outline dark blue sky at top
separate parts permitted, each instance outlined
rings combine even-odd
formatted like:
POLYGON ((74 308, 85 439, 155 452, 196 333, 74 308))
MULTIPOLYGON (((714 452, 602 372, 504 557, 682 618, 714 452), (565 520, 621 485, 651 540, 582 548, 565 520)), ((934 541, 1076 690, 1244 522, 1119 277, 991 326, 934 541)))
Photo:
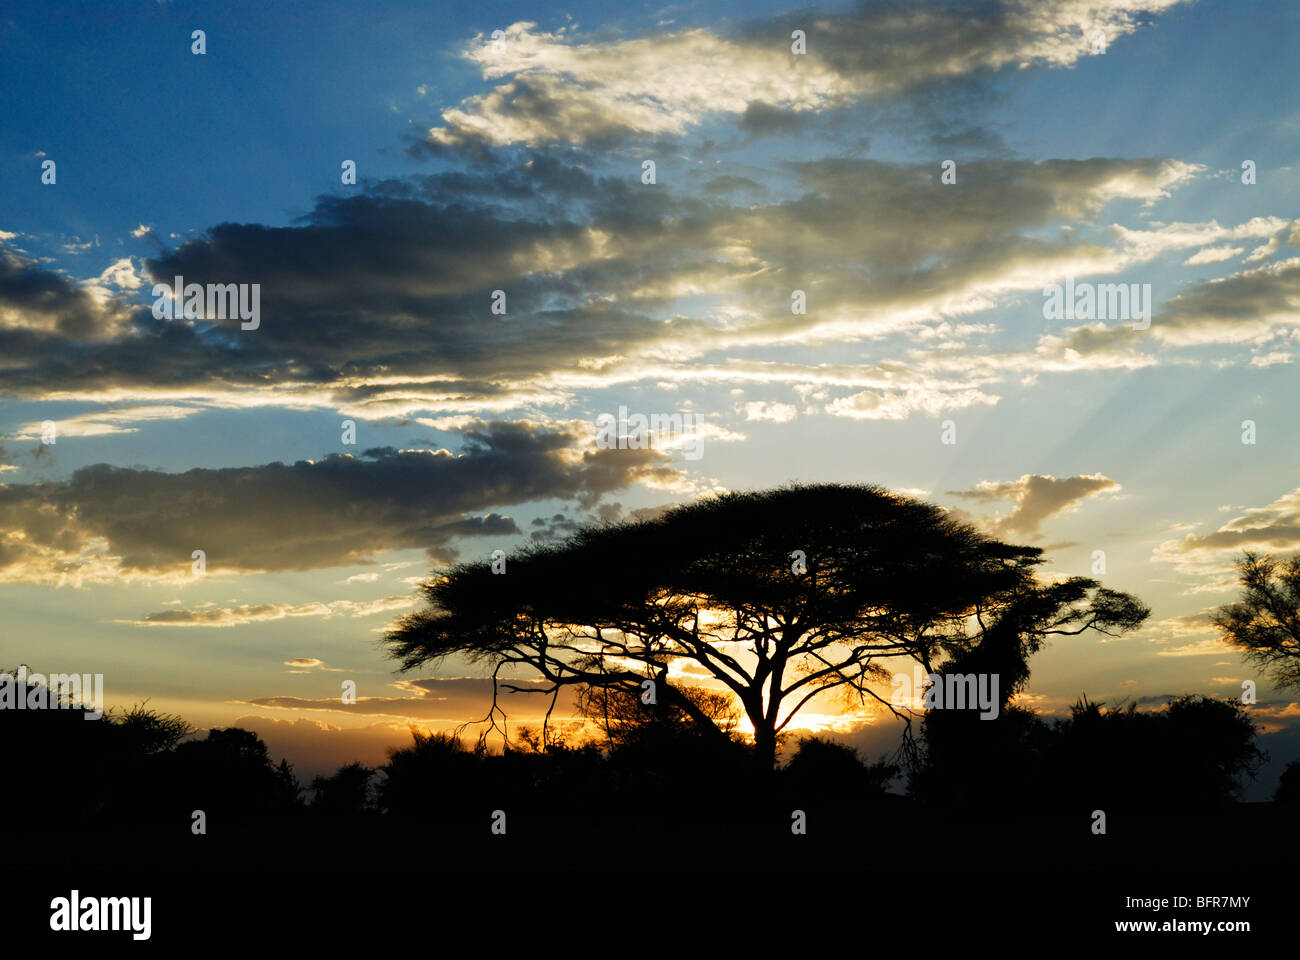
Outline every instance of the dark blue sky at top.
MULTIPOLYGON (((96 271, 132 248, 128 232, 144 221, 163 239, 226 221, 285 224, 308 212, 316 195, 336 189, 341 160, 356 159, 362 179, 428 171, 431 165, 405 156, 406 139, 437 123, 440 110, 483 88, 476 67, 457 55, 471 36, 529 18, 551 30, 573 20, 586 30, 610 29, 608 4, 579 3, 541 13, 526 4, 330 3, 303 5, 236 2, 229 4, 11 4, 0 18, 0 166, 6 182, 3 229, 100 241, 83 262, 96 271), (40 190, 38 151, 57 161, 60 190, 40 190), (190 54, 190 31, 207 31, 207 56, 190 54)), ((1009 145, 1026 155, 1072 157, 1166 154, 1213 165, 1247 154, 1270 164, 1298 143, 1296 121, 1276 126, 1278 97, 1294 83, 1293 30, 1257 31, 1261 17, 1297 23, 1300 5, 1281 0, 1248 4, 1204 2, 1162 14, 1159 30, 1138 31, 1105 57, 1086 58, 1072 70, 1032 71, 1032 81, 1009 76, 998 83, 1005 97, 991 114, 1009 145), (1177 98, 1153 95, 1169 87, 1185 93, 1177 98)), ((633 32, 670 20, 675 25, 762 16, 782 9, 768 2, 747 5, 633 6, 616 10, 617 28, 633 32)), ((886 128, 871 131, 880 149, 907 150, 886 128)))
MULTIPOLYGON (((4 229, 63 233, 108 241, 144 222, 156 223, 162 237, 227 221, 284 224, 308 211, 314 197, 337 186, 340 161, 356 159, 363 180, 429 169, 404 156, 405 138, 437 123, 440 111, 482 87, 476 66, 460 60, 458 51, 471 37, 527 19, 548 30, 575 21, 591 29, 610 14, 607 3, 577 3, 547 14, 525 3, 459 4, 408 2, 281 4, 237 2, 226 4, 36 4, 9 7, 0 18, 0 106, 3 110, 0 161, 8 186, 4 229), (57 162, 61 189, 53 195, 39 191, 39 150, 57 162), (192 29, 206 30, 207 55, 195 57, 190 50, 192 29)), ((619 10, 627 28, 693 19, 685 11, 650 5, 619 10)), ((781 7, 767 2, 744 5, 748 17, 781 7)))

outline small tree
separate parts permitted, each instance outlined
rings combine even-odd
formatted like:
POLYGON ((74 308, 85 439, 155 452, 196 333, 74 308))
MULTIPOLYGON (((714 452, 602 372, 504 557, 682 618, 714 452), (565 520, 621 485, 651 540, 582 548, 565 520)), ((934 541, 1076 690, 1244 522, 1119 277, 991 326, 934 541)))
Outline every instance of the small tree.
POLYGON ((1300 687, 1300 553, 1286 561, 1246 551, 1236 565, 1243 592, 1240 601, 1223 605, 1211 617, 1226 641, 1244 652, 1247 659, 1281 687, 1300 687))
POLYGON ((144 702, 127 709, 111 711, 105 716, 116 729, 119 737, 132 753, 148 756, 170 751, 195 732, 184 718, 148 709, 144 702))

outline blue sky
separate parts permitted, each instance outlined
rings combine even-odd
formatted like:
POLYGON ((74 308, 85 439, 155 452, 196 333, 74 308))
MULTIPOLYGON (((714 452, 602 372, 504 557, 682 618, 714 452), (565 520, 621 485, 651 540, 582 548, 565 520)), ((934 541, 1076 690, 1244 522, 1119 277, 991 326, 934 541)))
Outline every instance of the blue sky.
MULTIPOLYGON (((483 5, 47 4, 0 17, 1 205, 0 588, 9 615, 4 658, 105 673, 111 702, 145 699, 204 725, 243 722, 309 767, 376 755, 413 721, 445 726, 477 702, 396 677, 376 640, 433 565, 717 491, 801 481, 870 481, 932 500, 1001 535, 1048 548, 1050 574, 1088 574, 1094 549, 1107 551, 1106 583, 1144 598, 1154 616, 1135 637, 1058 643, 1035 660, 1031 704, 1058 713, 1079 695, 1154 704, 1177 692, 1235 695, 1252 672, 1215 640, 1204 611, 1231 598, 1234 551, 1300 549, 1300 453, 1295 424, 1300 172, 1293 58, 1300 11, 1290 3, 1048 1, 1040 4, 904 5, 483 5), (263 327, 151 320, 152 285, 180 271, 193 281, 261 283, 263 327), (622 405, 643 413, 693 410, 705 419, 704 453, 593 451, 589 424, 622 405), (1044 319, 1042 287, 1071 275, 1081 282, 1151 284, 1152 327, 1044 319), (344 677, 386 706, 349 715, 329 704, 344 677), (190 549, 209 549, 211 574, 190 578, 190 549), (808 314, 789 314, 793 288, 807 290, 808 314), (496 288, 511 298, 505 318, 487 309, 496 288), (789 54, 793 29, 808 33, 808 54, 789 54), (340 444, 341 420, 358 423, 357 445, 340 444), (52 447, 32 427, 49 419, 59 428, 52 447), (1242 420, 1257 422, 1258 442, 1241 444, 1242 420), (190 53, 192 30, 206 31, 206 54, 190 53), (57 183, 41 183, 41 161, 57 162, 57 183), (340 183, 340 163, 351 159, 359 183, 340 183), (942 161, 956 162, 957 183, 940 182, 942 161), (944 420, 956 424, 957 444, 939 442, 944 420), (1242 161, 1256 163, 1257 183, 1241 183, 1242 161), (655 160, 656 184, 640 182, 644 160, 655 160)), ((1256 680, 1274 754, 1295 754, 1296 696, 1256 680)), ((859 718, 840 727, 879 745, 859 718)))

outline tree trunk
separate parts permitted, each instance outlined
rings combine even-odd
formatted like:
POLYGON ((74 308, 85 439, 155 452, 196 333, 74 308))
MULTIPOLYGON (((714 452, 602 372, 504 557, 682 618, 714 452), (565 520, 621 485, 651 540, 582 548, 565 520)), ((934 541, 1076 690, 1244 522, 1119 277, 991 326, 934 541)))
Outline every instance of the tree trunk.
POLYGON ((756 720, 751 719, 755 727, 755 762, 761 771, 769 772, 775 769, 776 759, 776 736, 773 723, 769 723, 765 718, 760 717, 756 720))

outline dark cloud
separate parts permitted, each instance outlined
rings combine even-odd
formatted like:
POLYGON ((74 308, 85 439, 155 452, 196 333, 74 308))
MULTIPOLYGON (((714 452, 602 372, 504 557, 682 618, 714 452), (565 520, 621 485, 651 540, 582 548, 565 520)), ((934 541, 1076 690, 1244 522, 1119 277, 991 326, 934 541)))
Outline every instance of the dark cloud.
POLYGON ((0 579, 99 579, 117 573, 188 574, 192 550, 205 550, 208 572, 313 569, 363 562, 386 550, 422 548, 441 561, 455 556, 450 543, 460 536, 505 536, 519 533, 514 521, 491 510, 536 500, 569 499, 591 506, 600 496, 642 480, 665 481, 678 477, 653 450, 597 450, 588 437, 568 430, 521 423, 489 423, 466 428, 463 452, 371 450, 366 457, 332 454, 321 460, 169 473, 99 464, 78 470, 65 482, 0 485, 0 579))
POLYGON ((710 178, 703 186, 703 191, 707 194, 717 196, 739 191, 765 192, 766 188, 750 178, 730 175, 723 175, 710 178))
MULTIPOLYGON (((361 195, 324 198, 295 226, 226 223, 145 263, 153 282, 260 284, 261 327, 242 331, 237 320, 156 320, 147 307, 104 309, 92 338, 64 334, 86 323, 83 302, 64 289, 71 320, 0 322, 0 390, 37 398, 52 391, 216 394, 297 386, 301 402, 332 406, 375 419, 436 412, 505 411, 567 400, 564 375, 577 369, 593 377, 614 363, 623 381, 637 378, 636 366, 744 346, 877 336, 988 303, 987 283, 999 289, 1039 265, 1046 275, 1072 254, 1102 257, 1108 249, 1074 239, 1041 237, 1042 227, 1091 220, 1116 195, 1151 199, 1187 177, 1191 168, 1164 159, 967 163, 957 188, 940 186, 938 165, 905 166, 846 157, 786 164, 780 170, 800 191, 796 198, 751 205, 664 184, 648 190, 634 177, 598 177, 542 151, 516 168, 443 174, 373 184, 361 195), (707 290, 745 309, 724 321, 680 313, 682 291, 707 290), (784 309, 794 288, 808 291, 810 310, 797 318, 784 309), (505 316, 491 313, 495 290, 505 293, 505 316)), ((738 177, 711 181, 718 190, 750 182, 738 177)))
POLYGON ((93 339, 113 334, 121 321, 121 316, 97 301, 82 287, 62 275, 12 251, 0 248, 0 330, 7 330, 14 326, 25 331, 42 331, 73 339, 93 339))
POLYGON ((536 518, 531 522, 530 538, 538 542, 562 539, 572 534, 588 521, 578 520, 569 517, 562 513, 558 513, 549 518, 536 518))
POLYGON ((809 118, 805 115, 788 111, 772 105, 755 102, 748 105, 737 121, 737 127, 752 140, 761 137, 778 137, 796 134, 805 128, 809 122, 809 118))

